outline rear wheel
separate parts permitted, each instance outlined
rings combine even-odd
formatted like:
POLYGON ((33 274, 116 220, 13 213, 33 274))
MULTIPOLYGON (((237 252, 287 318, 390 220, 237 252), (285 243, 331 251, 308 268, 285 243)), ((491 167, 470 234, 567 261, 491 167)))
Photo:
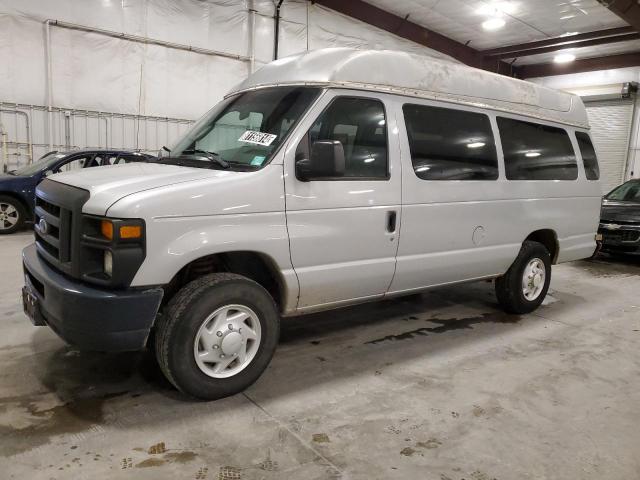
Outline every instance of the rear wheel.
POLYGON ((239 275, 226 273, 217 273, 202 277, 188 284, 179 291, 170 302, 166 312, 158 320, 155 339, 158 362, 164 374, 174 386, 183 392, 198 398, 212 400, 240 392, 257 380, 269 363, 275 350, 279 335, 279 315, 274 301, 265 289, 257 283, 239 275))
POLYGON ((8 234, 13 233, 23 227, 25 221, 26 213, 25 209, 21 202, 9 196, 0 196, 0 234, 8 234))
POLYGON ((549 287, 551 276, 551 259, 549 251, 540 243, 533 241, 525 241, 516 259, 507 272, 496 280, 495 287, 496 295, 499 303, 506 312, 517 314, 529 313, 538 308, 546 296, 549 287))

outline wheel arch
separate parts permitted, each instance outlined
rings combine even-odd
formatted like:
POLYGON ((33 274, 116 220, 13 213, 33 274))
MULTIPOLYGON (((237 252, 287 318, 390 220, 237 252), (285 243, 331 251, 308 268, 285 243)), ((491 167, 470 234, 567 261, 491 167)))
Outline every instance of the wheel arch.
POLYGON ((524 241, 535 241, 542 244, 549 251, 551 258, 551 263, 556 265, 558 258, 560 249, 557 234, 553 229, 539 229, 529 234, 524 241))
POLYGON ((289 288, 283 275, 275 260, 268 255, 262 252, 247 250, 220 252, 206 255, 193 260, 182 267, 165 287, 165 297, 167 301, 184 285, 206 274, 220 272, 234 273, 249 278, 262 286, 272 296, 281 312, 286 308, 289 288))

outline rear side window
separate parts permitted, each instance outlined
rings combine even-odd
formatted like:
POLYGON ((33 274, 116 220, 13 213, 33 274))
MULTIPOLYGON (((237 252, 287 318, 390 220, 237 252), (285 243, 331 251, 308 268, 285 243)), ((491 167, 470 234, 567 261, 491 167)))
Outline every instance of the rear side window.
POLYGON ((599 167, 594 146, 589 135, 583 132, 576 132, 576 136, 583 160, 586 177, 589 180, 598 180, 600 177, 599 167))
POLYGON ((498 178, 498 165, 495 143, 489 118, 484 114, 444 108, 418 105, 404 105, 403 110, 414 171, 419 178, 425 180, 494 180, 498 178))
POLYGON ((565 129, 511 119, 499 117, 497 118, 504 154, 506 177, 511 180, 576 180, 578 175, 577 160, 568 134, 565 129))
POLYGON ((341 142, 344 150, 345 158, 345 178, 388 178, 387 141, 387 132, 384 105, 379 100, 351 97, 339 97, 334 100, 315 122, 308 132, 308 149, 315 141, 326 140, 336 140, 341 142))

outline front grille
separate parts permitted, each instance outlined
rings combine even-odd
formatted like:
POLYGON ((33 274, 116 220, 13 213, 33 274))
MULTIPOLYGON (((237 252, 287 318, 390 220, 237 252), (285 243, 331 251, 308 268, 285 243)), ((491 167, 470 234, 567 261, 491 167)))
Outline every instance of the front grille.
POLYGON ((640 232, 631 230, 601 230, 600 232, 603 236, 604 242, 609 243, 638 242, 640 239, 640 232))
POLYGON ((40 254, 49 264, 63 272, 72 276, 78 276, 76 259, 81 232, 79 223, 82 207, 89 197, 89 192, 72 186, 62 184, 46 179, 40 184, 36 190, 35 225, 35 235, 36 245, 40 254))

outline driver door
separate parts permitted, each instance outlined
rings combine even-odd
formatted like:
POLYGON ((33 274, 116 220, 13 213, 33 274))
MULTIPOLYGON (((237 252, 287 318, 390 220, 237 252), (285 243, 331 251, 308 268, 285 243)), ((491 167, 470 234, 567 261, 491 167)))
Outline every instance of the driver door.
POLYGON ((300 284, 298 310, 310 310, 333 304, 350 303, 383 296, 391 283, 394 274, 399 233, 401 192, 399 147, 391 97, 350 91, 328 90, 310 111, 288 144, 285 159, 285 183, 287 223, 290 241, 291 260, 300 284), (305 181, 296 176, 295 161, 309 155, 315 141, 339 141, 344 149, 345 171, 339 178, 321 178, 305 181))

